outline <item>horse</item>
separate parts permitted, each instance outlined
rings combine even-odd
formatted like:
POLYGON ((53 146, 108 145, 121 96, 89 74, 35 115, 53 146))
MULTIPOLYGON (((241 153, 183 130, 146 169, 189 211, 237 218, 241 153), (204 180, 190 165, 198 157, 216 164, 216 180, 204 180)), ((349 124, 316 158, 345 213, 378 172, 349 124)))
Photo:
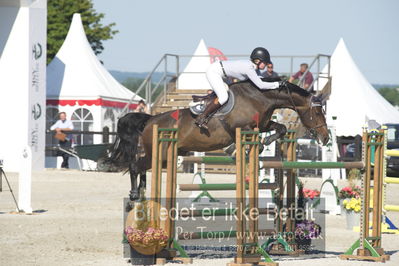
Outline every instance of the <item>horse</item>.
POLYGON ((235 129, 251 130, 258 127, 260 132, 277 131, 264 144, 269 144, 273 141, 284 136, 286 132, 286 127, 271 120, 274 109, 288 108, 297 112, 302 123, 312 134, 319 141, 324 145, 329 142, 329 134, 324 113, 322 106, 328 96, 322 92, 316 96, 292 83, 287 82, 277 89, 269 90, 260 90, 250 81, 232 83, 229 88, 235 97, 235 105, 231 111, 223 116, 213 117, 209 120, 207 129, 197 127, 194 123, 196 116, 192 114, 188 108, 179 110, 178 122, 171 115, 173 111, 165 112, 154 116, 142 113, 129 113, 119 119, 117 127, 117 137, 110 154, 109 161, 129 171, 131 181, 130 200, 137 200, 140 195, 140 189, 146 187, 146 170, 151 169, 152 149, 152 133, 153 125, 157 123, 160 128, 172 128, 176 123, 178 126, 178 154, 183 155, 191 151, 205 152, 224 148, 232 144, 235 140, 235 129), (143 147, 145 156, 140 156, 138 145, 140 140, 143 147), (137 178, 140 174, 140 183, 137 188, 137 178), (254 115, 258 115, 258 122, 253 119, 254 115))

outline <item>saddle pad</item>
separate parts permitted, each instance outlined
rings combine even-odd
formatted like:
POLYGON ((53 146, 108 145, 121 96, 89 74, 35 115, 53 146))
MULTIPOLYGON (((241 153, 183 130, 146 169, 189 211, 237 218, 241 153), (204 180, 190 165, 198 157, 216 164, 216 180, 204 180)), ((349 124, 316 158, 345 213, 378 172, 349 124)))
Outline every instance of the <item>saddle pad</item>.
MULTIPOLYGON (((214 117, 221 116, 228 114, 233 108, 235 104, 235 97, 231 90, 228 90, 228 93, 229 97, 227 102, 220 107, 218 111, 214 114, 214 117)), ((198 115, 202 113, 204 111, 205 107, 203 103, 202 102, 198 102, 198 103, 191 105, 190 103, 190 110, 194 115, 198 115)))

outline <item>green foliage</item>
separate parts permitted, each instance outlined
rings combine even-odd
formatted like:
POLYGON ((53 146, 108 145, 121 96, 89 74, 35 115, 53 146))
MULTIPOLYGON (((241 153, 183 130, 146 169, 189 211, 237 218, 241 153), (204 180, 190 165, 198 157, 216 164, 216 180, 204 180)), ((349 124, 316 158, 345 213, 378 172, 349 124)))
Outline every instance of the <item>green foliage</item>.
POLYGON ((87 38, 95 54, 100 54, 104 48, 102 44, 102 41, 114 38, 112 37, 119 31, 111 29, 115 26, 115 22, 105 26, 101 24, 101 20, 105 17, 103 13, 98 13, 94 10, 92 0, 52 0, 48 1, 47 30, 47 63, 49 63, 54 57, 60 48, 66 37, 74 13, 80 13, 87 38))
POLYGON ((378 90, 381 95, 389 102, 393 105, 399 106, 399 92, 396 88, 384 87, 378 90))

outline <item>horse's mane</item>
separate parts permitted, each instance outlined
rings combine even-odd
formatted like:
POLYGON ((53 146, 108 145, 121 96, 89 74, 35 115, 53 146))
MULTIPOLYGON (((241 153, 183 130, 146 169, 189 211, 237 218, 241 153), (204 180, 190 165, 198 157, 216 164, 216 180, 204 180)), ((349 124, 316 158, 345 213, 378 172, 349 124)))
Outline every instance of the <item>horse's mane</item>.
MULTIPOLYGON (((308 91, 300 87, 295 84, 287 82, 288 83, 286 83, 290 92, 293 92, 299 94, 300 96, 307 97, 311 95, 312 94, 308 91)), ((257 86, 250 80, 246 80, 242 81, 236 82, 230 85, 231 86, 240 84, 244 85, 245 84, 250 85, 253 87, 254 87, 259 90, 257 86)), ((278 78, 261 78, 263 81, 268 82, 274 82, 279 81, 282 79, 278 78)), ((277 88, 276 91, 283 92, 287 92, 289 91, 285 88, 277 88)))
MULTIPOLYGON (((299 94, 301 96, 307 97, 311 95, 312 94, 308 91, 300 87, 295 84, 287 82, 287 86, 288 86, 290 91, 299 94)), ((279 88, 276 90, 282 91, 287 90, 284 88, 279 88)))

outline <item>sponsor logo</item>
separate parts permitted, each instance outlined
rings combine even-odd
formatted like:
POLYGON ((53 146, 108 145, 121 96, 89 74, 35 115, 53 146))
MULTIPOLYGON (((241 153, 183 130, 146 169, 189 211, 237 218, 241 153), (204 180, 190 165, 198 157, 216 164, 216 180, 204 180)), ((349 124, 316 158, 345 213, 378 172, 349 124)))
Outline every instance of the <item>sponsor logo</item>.
POLYGON ((30 140, 31 148, 32 146, 34 152, 38 152, 39 135, 39 129, 37 123, 33 129, 32 127, 31 134, 31 142, 30 140))
POLYGON ((42 113, 42 109, 40 104, 38 103, 37 103, 32 106, 32 116, 34 120, 38 120, 41 117, 42 113))
POLYGON ((33 45, 32 49, 33 57, 34 57, 36 61, 37 60, 41 57, 43 52, 42 47, 40 43, 37 43, 33 45))

